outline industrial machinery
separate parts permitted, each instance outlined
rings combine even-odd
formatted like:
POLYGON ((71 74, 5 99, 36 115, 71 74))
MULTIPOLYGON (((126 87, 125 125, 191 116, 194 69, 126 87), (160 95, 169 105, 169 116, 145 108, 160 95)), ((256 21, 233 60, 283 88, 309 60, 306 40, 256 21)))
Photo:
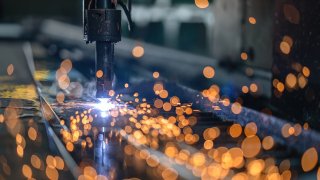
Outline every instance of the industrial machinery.
MULTIPOLYGON (((287 74, 279 70, 279 76, 285 74, 285 78, 274 79, 271 72, 248 66, 227 66, 215 59, 150 44, 146 41, 121 37, 122 11, 128 17, 129 30, 132 28, 131 13, 131 0, 83 0, 83 25, 78 26, 50 19, 28 19, 21 24, 0 24, 0 104, 0 179, 134 179, 313 179, 319 175, 320 134, 312 128, 310 121, 296 121, 292 122, 270 115, 278 110, 264 102, 264 98, 272 96, 271 86, 285 93, 292 84, 292 93, 303 86, 309 87, 306 83, 317 77, 306 64, 294 65, 298 72, 287 74), (135 56, 134 50, 138 48, 143 50, 142 56, 135 56), (83 33, 86 43, 95 43, 95 47, 83 44, 83 33), (256 110, 246 107, 246 103, 253 106, 256 110), (118 4, 124 11, 116 10, 118 4), (115 49, 115 44, 121 41, 115 49)), ((279 28, 285 33, 279 33, 279 56, 285 60, 296 52, 300 42, 284 28, 279 28)), ((147 21, 139 13, 139 6, 137 1, 134 17, 138 26, 136 32, 147 34, 141 27, 140 21, 147 21)), ((163 18, 172 17, 162 5, 163 0, 156 0, 159 7, 158 15, 166 14, 163 18)), ((293 6, 284 5, 284 9, 279 4, 279 19, 282 11, 286 11, 292 21, 293 6)), ((172 9, 187 17, 188 8, 178 6, 172 2, 172 9)), ((206 17, 212 17, 200 8, 204 1, 195 1, 195 7, 206 17)), ((263 28, 260 17, 256 15, 257 24, 250 22, 250 28, 263 28)), ((147 6, 141 6, 140 11, 152 15, 149 19, 157 20, 147 6)), ((241 63, 248 63, 250 53, 246 53, 241 63)), ((304 97, 310 99, 314 97, 309 89, 304 97)), ((149 29, 151 36, 158 36, 153 27, 149 29)), ((193 22, 186 27, 198 29, 193 22)), ((182 42, 188 42, 186 36, 181 36, 182 42)), ((230 22, 229 15, 222 18, 230 22)), ((176 26, 176 22, 164 26, 176 26)), ((301 10, 301 21, 305 17, 301 10)), ((292 104, 299 99, 292 98, 292 104)), ((198 33, 194 33, 194 37, 199 38, 198 33)), ((196 15, 189 18, 197 20, 196 15)), ((221 5, 221 11, 227 10, 221 5)), ((293 66, 283 65, 289 69, 293 66)), ((180 28, 186 31, 185 25, 180 28)), ((281 25, 286 24, 287 18, 281 25)))
POLYGON ((129 25, 129 31, 132 27, 131 14, 131 0, 127 0, 127 5, 125 5, 123 1, 111 0, 83 0, 83 18, 84 38, 87 44, 88 43, 96 42, 96 73, 97 83, 96 87, 97 91, 96 96, 98 98, 104 98, 108 96, 108 93, 112 88, 114 81, 114 44, 121 41, 121 10, 116 10, 116 5, 119 4, 123 9, 128 19, 129 25))

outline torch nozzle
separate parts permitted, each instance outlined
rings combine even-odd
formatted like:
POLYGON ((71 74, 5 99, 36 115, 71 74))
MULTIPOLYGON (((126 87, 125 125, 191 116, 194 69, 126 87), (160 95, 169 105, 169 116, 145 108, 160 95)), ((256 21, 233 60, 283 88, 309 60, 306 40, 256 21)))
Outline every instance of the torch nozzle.
POLYGON ((108 94, 110 90, 112 90, 113 86, 112 88, 114 77, 114 44, 110 42, 102 41, 97 41, 96 44, 96 65, 97 79, 96 81, 97 85, 96 86, 97 90, 96 97, 99 98, 104 98, 108 97, 108 94))

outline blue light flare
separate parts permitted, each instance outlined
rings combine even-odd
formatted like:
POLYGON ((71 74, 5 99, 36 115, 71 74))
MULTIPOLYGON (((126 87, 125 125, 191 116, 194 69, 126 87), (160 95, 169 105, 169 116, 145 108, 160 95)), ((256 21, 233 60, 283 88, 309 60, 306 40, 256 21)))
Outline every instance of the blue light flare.
POLYGON ((101 114, 100 114, 102 118, 104 118, 108 116, 109 115, 109 111, 115 108, 116 107, 114 103, 110 100, 112 99, 106 98, 99 98, 99 100, 100 102, 95 105, 95 108, 100 110, 101 112, 101 114))

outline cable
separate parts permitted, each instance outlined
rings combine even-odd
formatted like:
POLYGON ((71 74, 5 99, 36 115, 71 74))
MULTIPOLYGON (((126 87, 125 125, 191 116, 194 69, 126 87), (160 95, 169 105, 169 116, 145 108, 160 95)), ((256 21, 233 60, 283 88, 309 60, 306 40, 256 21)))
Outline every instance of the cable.
POLYGON ((123 2, 122 0, 121 0, 119 1, 118 2, 118 3, 123 9, 127 17, 129 25, 128 28, 129 26, 129 31, 131 31, 133 26, 133 24, 131 16, 131 10, 129 12, 129 9, 131 9, 131 4, 131 0, 128 0, 128 9, 127 7, 123 2))
POLYGON ((130 14, 131 17, 132 4, 132 1, 130 0, 128 0, 127 4, 128 6, 128 10, 130 14))

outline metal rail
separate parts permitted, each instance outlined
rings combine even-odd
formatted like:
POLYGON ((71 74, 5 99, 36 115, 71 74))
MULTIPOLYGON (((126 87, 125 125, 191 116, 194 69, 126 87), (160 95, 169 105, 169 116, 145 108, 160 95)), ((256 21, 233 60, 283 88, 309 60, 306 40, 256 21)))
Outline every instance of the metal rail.
MULTIPOLYGON (((42 109, 43 114, 45 114, 51 119, 45 119, 45 123, 47 128, 47 130, 49 137, 53 140, 54 144, 59 152, 63 158, 65 162, 65 163, 73 176, 76 179, 81 175, 80 170, 80 169, 63 144, 60 140, 51 126, 49 122, 56 122, 60 121, 58 117, 44 97, 40 95, 41 111, 42 109)), ((61 125, 60 124, 53 124, 54 128, 65 129, 66 129, 66 127, 61 125)))
POLYGON ((46 132, 48 133, 49 146, 50 148, 54 148, 57 150, 64 160, 66 165, 75 179, 77 179, 80 175, 80 169, 74 160, 68 152, 65 147, 56 134, 53 129, 54 128, 65 129, 65 130, 69 129, 67 127, 60 124, 60 120, 49 104, 41 94, 41 91, 39 87, 41 86, 40 83, 35 80, 33 74, 35 69, 33 57, 32 50, 30 43, 25 43, 23 46, 23 52, 25 56, 27 63, 28 69, 27 67, 27 72, 35 85, 37 86, 36 90, 39 97, 41 111, 43 116, 42 118, 46 128, 46 132), (51 146, 53 145, 54 147, 51 146))

